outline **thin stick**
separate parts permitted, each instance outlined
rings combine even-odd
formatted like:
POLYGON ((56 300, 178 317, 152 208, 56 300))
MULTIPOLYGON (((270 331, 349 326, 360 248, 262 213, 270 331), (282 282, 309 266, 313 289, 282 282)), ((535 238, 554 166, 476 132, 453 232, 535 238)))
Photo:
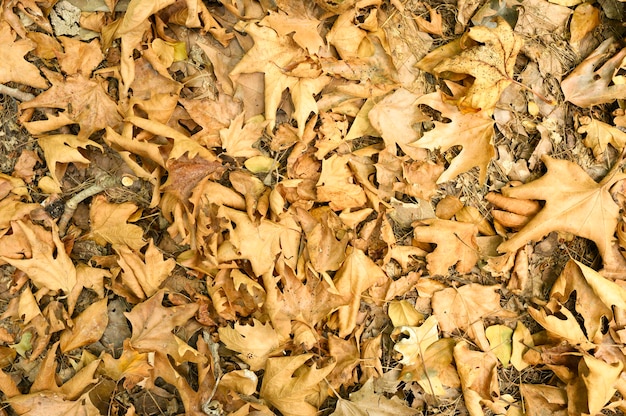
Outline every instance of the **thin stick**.
POLYGON ((66 202, 64 212, 59 221, 58 226, 60 236, 64 236, 66 232, 68 224, 77 208, 80 203, 86 199, 99 193, 107 189, 117 185, 118 179, 112 176, 107 175, 99 180, 93 185, 76 194, 66 202))
POLYGON ((3 84, 0 84, 0 94, 10 96, 21 101, 29 101, 35 98, 35 95, 30 93, 24 92, 18 89, 9 87, 3 84))

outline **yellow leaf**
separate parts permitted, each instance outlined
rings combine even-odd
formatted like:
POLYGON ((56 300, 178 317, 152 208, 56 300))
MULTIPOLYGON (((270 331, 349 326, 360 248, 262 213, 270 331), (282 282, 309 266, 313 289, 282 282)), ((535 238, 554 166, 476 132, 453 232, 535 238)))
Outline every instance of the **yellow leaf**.
POLYGON ((394 349, 402 354, 404 358, 399 362, 406 365, 411 365, 415 364, 420 356, 425 353, 427 348, 439 339, 438 334, 438 322, 435 316, 430 316, 420 327, 413 327, 405 326, 397 328, 396 331, 409 336, 394 345, 394 349))
POLYGON ((594 415, 598 414, 617 391, 616 384, 619 378, 623 368, 623 363, 619 361, 613 364, 606 363, 606 362, 588 355, 585 355, 579 363, 579 373, 587 389, 587 393, 589 410, 589 414, 594 415))
POLYGON ((50 172, 50 176, 53 178, 57 185, 60 185, 60 177, 65 170, 60 170, 57 164, 78 163, 89 164, 90 160, 86 158, 79 152, 78 148, 86 149, 88 145, 96 147, 103 151, 102 146, 90 140, 81 140, 76 136, 69 134, 58 134, 56 135, 49 135, 41 136, 37 139, 39 145, 44 152, 44 156, 50 172))
POLYGON ((388 314, 394 326, 395 327, 406 326, 413 327, 415 326, 424 319, 424 315, 417 311, 412 304, 405 300, 398 301, 394 300, 389 303, 388 314))
POLYGON ((553 299, 545 307, 540 310, 532 308, 528 309, 529 314, 542 326, 550 333, 560 338, 564 339, 573 345, 580 345, 581 348, 588 349, 593 347, 593 344, 589 342, 573 314, 565 307, 557 301, 553 299))
POLYGON ((532 335, 526 326, 522 323, 519 320, 512 336, 512 344, 511 363, 515 368, 516 370, 521 371, 530 365, 524 360, 523 356, 526 351, 534 346, 532 335))
POLYGON ((512 345, 511 345, 513 330, 505 325, 493 325, 486 328, 485 333, 491 347, 491 351, 493 352, 504 367, 508 367, 512 353, 512 345))

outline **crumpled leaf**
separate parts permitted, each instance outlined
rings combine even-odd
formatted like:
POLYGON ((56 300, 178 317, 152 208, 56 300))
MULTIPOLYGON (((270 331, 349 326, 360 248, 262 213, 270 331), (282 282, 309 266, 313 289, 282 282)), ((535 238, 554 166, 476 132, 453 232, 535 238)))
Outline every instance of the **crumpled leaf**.
POLYGON ((319 384, 324 383, 323 379, 334 369, 334 363, 318 369, 314 364, 312 367, 304 365, 306 361, 313 357, 312 353, 293 356, 276 358, 268 358, 260 392, 260 397, 275 407, 285 416, 313 416, 317 414, 318 405, 312 398, 324 387, 319 384))
POLYGON ((110 127, 115 129, 120 125, 122 118, 118 111, 116 104, 106 91, 102 81, 95 78, 88 78, 82 74, 71 75, 65 78, 60 74, 44 69, 46 75, 52 84, 50 88, 32 100, 24 103, 20 106, 21 110, 36 108, 49 108, 62 110, 59 114, 66 118, 55 128, 75 123, 79 124, 80 128, 78 135, 79 140, 85 141, 96 131, 110 127))
POLYGON ((84 149, 88 146, 93 146, 103 150, 102 146, 90 140, 81 140, 76 136, 68 134, 60 134, 56 135, 49 135, 41 136, 37 139, 39 145, 44 152, 44 156, 51 176, 58 185, 61 185, 60 180, 60 176, 57 164, 78 163, 88 164, 91 162, 81 154, 78 149, 80 148, 84 149))
POLYGON ((423 104, 441 112, 451 122, 447 123, 435 121, 435 128, 426 132, 421 138, 410 145, 413 146, 432 150, 440 148, 443 152, 455 146, 462 146, 462 150, 452 161, 450 165, 437 180, 438 184, 451 180, 474 167, 479 167, 479 183, 483 184, 486 178, 488 164, 495 155, 495 150, 493 145, 494 123, 493 119, 484 111, 478 112, 463 113, 458 107, 448 102, 440 92, 423 95, 417 100, 415 104, 423 104))
POLYGON ((489 352, 471 351, 466 341, 460 341, 454 348, 454 357, 461 382, 464 400, 470 415, 471 416, 482 416, 485 414, 483 410, 483 404, 490 402, 499 397, 499 391, 497 373, 497 360, 494 354, 489 352))
POLYGON ((560 83, 566 100, 580 107, 590 107, 596 105, 613 102, 617 99, 626 99, 626 84, 621 83, 613 84, 613 78, 619 69, 626 54, 626 48, 619 50, 619 42, 612 37, 604 41, 560 83))
POLYGON ((469 74, 475 78, 473 84, 459 103, 460 110, 492 112, 502 92, 511 82, 516 58, 523 44, 522 38, 516 34, 506 21, 499 15, 496 20, 497 26, 493 28, 482 26, 475 26, 469 29, 462 40, 461 45, 469 45, 458 54, 450 58, 445 59, 433 68, 434 73, 440 76, 445 76, 445 72, 460 74, 469 74))
POLYGON ((586 136, 583 142, 587 147, 592 149, 594 156, 599 159, 605 152, 608 145, 612 145, 620 154, 626 145, 626 133, 613 126, 589 117, 581 117, 578 121, 582 124, 578 129, 578 133, 586 133, 586 136))
POLYGON ((447 288, 434 293, 432 299, 433 315, 437 317, 441 331, 450 333, 456 330, 467 331, 468 335, 477 342, 479 347, 485 351, 489 351, 490 347, 484 333, 483 318, 507 314, 500 305, 500 295, 497 291, 500 286, 485 286, 471 283, 457 288, 447 288))
POLYGON ((339 211, 348 208, 356 208, 361 207, 368 201, 365 192, 362 187, 354 183, 354 176, 348 165, 350 159, 350 155, 339 155, 335 154, 330 157, 322 161, 322 171, 317 184, 317 200, 321 202, 328 201, 332 210, 339 211))
POLYGON ((339 336, 344 337, 350 333, 356 325, 356 319, 359 311, 362 293, 378 282, 387 280, 389 279, 380 267, 375 263, 361 250, 355 248, 346 258, 343 264, 336 274, 333 281, 337 290, 350 304, 338 308, 339 322, 339 336))
POLYGON ((436 316, 432 315, 419 327, 404 326, 397 328, 395 332, 401 333, 409 337, 401 340, 394 345, 394 349, 402 354, 403 358, 399 362, 405 365, 412 365, 418 362, 418 358, 425 353, 427 348, 439 339, 438 332, 438 322, 436 316))
POLYGON ((619 269, 624 263, 624 259, 615 249, 614 233, 617 228, 619 209, 608 191, 614 183, 626 177, 626 174, 611 171, 598 184, 575 163, 565 160, 558 160, 545 155, 541 158, 547 168, 547 173, 538 179, 520 186, 502 189, 504 196, 515 198, 544 200, 545 204, 542 210, 514 236, 500 245, 497 250, 502 253, 515 251, 530 241, 537 241, 552 231, 567 232, 594 241, 603 259, 606 269, 619 269))

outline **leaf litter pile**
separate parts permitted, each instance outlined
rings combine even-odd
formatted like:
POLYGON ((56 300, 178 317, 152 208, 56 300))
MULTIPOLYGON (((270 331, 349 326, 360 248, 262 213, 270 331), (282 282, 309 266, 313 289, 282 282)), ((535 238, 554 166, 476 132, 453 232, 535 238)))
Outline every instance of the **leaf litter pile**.
POLYGON ((0 14, 0 83, 2 128, 0 132, 0 363, 1 415, 374 415, 463 414, 540 415, 621 414, 626 408, 626 180, 626 48, 622 47, 624 4, 614 0, 584 3, 578 0, 408 1, 392 0, 219 0, 4 0, 0 14))

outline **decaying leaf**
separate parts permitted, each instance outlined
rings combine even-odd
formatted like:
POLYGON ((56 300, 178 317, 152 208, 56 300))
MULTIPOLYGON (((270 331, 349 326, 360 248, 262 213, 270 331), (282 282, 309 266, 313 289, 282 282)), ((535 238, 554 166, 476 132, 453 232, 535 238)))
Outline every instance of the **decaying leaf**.
POLYGON ((469 111, 479 111, 492 112, 502 92, 512 81, 513 70, 517 56, 523 44, 522 38, 516 34, 507 22, 498 15, 496 28, 477 26, 473 27, 466 33, 461 41, 461 51, 456 55, 445 59, 433 68, 433 72, 444 77, 446 72, 461 74, 468 74, 474 77, 473 84, 459 103, 460 108, 469 111))
POLYGON ((417 411, 406 406, 398 397, 394 396, 390 399, 380 394, 375 394, 373 380, 369 379, 359 391, 350 394, 349 400, 342 399, 340 398, 335 410, 330 416, 368 416, 374 414, 382 416, 412 416, 417 414, 417 411))
POLYGON ((612 102, 617 99, 626 99, 626 87, 623 83, 613 84, 613 78, 616 74, 626 54, 626 48, 619 49, 619 43, 613 37, 604 41, 572 72, 561 83, 561 88, 567 100, 580 107, 587 107, 612 102))

